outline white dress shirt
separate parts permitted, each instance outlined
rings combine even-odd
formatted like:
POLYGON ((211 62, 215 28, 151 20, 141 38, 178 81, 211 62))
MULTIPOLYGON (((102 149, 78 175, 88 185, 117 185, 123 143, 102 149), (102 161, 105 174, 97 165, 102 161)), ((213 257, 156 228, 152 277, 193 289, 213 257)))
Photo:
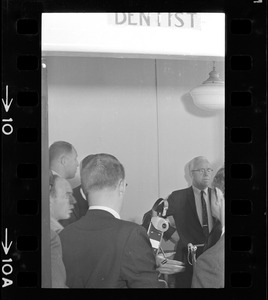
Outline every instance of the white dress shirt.
POLYGON ((83 188, 80 188, 80 192, 83 198, 83 199, 87 201, 87 199, 82 189, 83 188))
POLYGON ((51 169, 51 171, 53 175, 58 175, 56 176, 62 177, 60 174, 55 171, 51 169))
POLYGON ((222 232, 221 237, 225 232, 225 226, 222 227, 222 232))

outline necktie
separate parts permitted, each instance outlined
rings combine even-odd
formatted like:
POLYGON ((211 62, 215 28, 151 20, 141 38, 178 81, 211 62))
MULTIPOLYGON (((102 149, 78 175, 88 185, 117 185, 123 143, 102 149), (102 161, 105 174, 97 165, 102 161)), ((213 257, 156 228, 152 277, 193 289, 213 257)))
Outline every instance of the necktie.
POLYGON ((201 195, 202 209, 202 222, 203 232, 206 238, 208 237, 209 233, 208 223, 208 219, 206 203, 204 197, 204 191, 201 191, 201 195))

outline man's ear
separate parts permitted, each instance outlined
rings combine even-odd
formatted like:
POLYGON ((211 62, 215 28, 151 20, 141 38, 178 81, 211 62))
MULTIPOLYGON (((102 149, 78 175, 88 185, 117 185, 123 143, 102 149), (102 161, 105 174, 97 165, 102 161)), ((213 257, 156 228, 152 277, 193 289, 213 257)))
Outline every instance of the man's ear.
POLYGON ((59 159, 61 164, 64 165, 66 164, 67 160, 67 156, 65 155, 61 155, 59 159))
POLYGON ((120 179, 119 186, 119 193, 121 194, 125 192, 125 181, 123 178, 121 181, 120 179))

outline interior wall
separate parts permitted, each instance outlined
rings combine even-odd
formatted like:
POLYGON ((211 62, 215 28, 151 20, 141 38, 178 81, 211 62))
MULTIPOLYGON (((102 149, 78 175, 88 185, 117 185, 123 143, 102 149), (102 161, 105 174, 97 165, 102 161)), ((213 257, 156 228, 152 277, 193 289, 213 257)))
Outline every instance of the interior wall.
MULTIPOLYGON (((121 213, 122 218, 140 223, 143 215, 159 197, 164 197, 174 190, 188 186, 187 177, 184 172, 185 165, 193 156, 205 155, 212 163, 215 170, 223 164, 224 158, 224 123, 223 114, 207 112, 201 110, 195 106, 188 92, 192 88, 202 83, 207 77, 212 68, 212 62, 179 60, 158 60, 146 59, 129 59, 109 58, 47 57, 48 79, 48 108, 49 144, 59 140, 64 140, 73 144, 77 150, 79 161, 88 154, 103 152, 110 153, 116 156, 124 165, 128 184, 124 206, 121 213)), ((223 63, 217 63, 216 68, 224 78, 223 63)), ((79 171, 71 182, 73 186, 79 185, 79 171)))
MULTIPOLYGON (((212 68, 212 62, 202 61, 193 61, 179 60, 175 61, 167 60, 158 60, 157 74, 158 82, 157 86, 159 121, 159 153, 160 195, 165 198, 171 191, 189 186, 191 184, 188 172, 187 163, 193 158, 197 156, 204 156, 209 159, 215 172, 224 164, 224 124, 223 111, 214 112, 202 110, 194 104, 189 92, 193 88, 199 85, 209 77, 208 75, 212 68)), ((216 63, 216 69, 224 80, 224 67, 223 63, 216 63)))

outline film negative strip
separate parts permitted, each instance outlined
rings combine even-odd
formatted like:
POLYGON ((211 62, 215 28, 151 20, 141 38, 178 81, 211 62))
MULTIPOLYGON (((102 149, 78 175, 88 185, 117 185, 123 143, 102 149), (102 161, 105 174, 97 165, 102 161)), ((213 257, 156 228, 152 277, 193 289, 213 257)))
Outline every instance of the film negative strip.
MULTIPOLYGON (((267 278, 266 201, 267 197, 266 174, 266 126, 267 68, 266 46, 267 0, 211 1, 178 1, 179 3, 164 1, 151 4, 134 1, 119 3, 108 2, 85 4, 85 1, 12 1, 4 0, 2 4, 3 43, 2 48, 2 199, 1 233, 2 239, 2 296, 6 299, 16 299, 20 297, 50 297, 57 293, 67 295, 87 295, 87 290, 57 290, 51 289, 50 247, 48 190, 49 180, 43 171, 48 169, 48 136, 47 83, 44 79, 48 71, 46 58, 42 56, 42 13, 117 12, 183 12, 187 13, 218 12, 225 13, 226 38, 225 73, 225 182, 226 186, 225 223, 226 230, 225 249, 225 288, 219 290, 209 289, 183 289, 174 292, 184 296, 226 299, 251 299, 257 295, 259 299, 267 298, 266 282, 267 278)), ((173 289, 164 290, 165 296, 170 292, 174 293, 173 289)))

